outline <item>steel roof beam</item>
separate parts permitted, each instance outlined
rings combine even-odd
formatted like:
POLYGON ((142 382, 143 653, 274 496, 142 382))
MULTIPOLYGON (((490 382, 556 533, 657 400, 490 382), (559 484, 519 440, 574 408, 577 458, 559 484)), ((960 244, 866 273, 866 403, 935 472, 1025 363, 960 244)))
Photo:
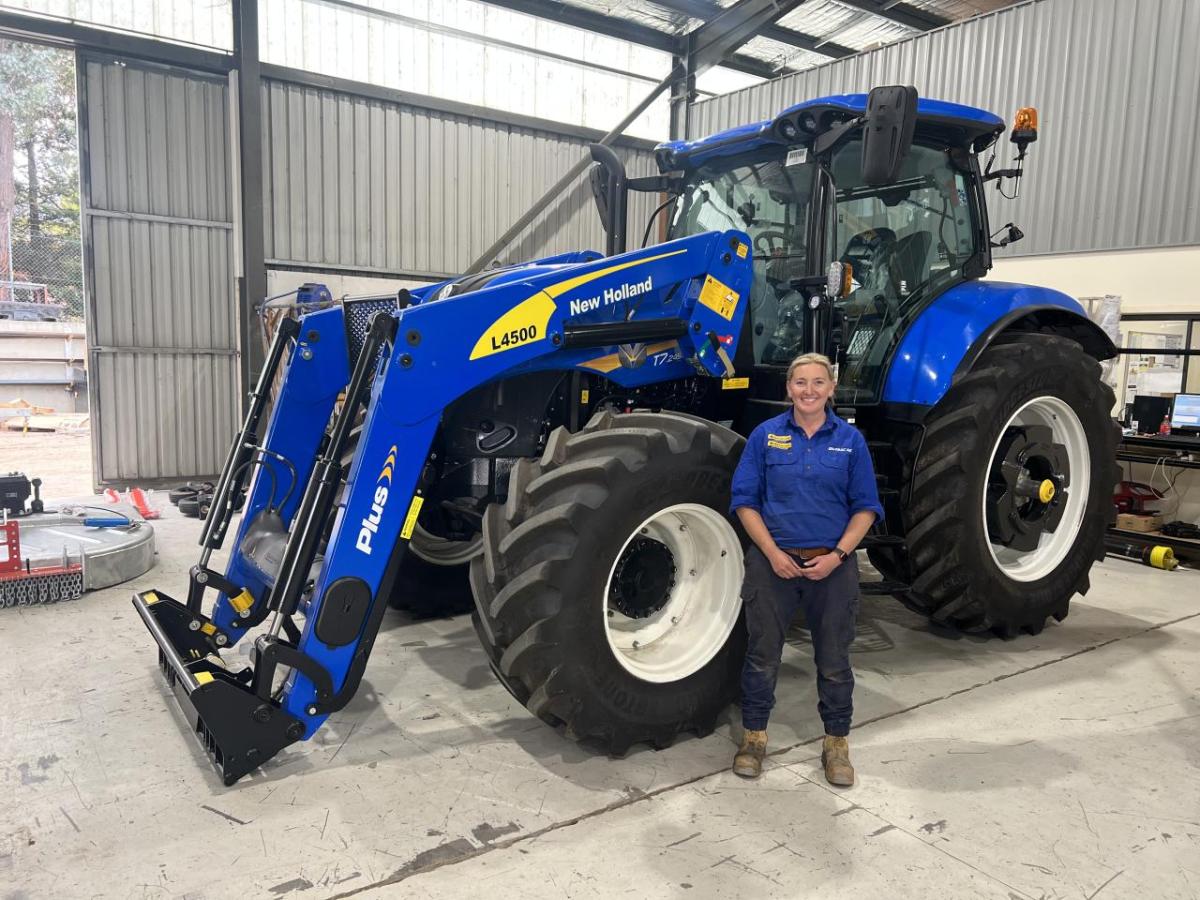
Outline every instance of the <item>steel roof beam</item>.
MULTIPOLYGON (((681 37, 624 19, 616 18, 553 0, 483 0, 490 5, 605 35, 672 54, 679 52, 681 37)), ((740 54, 733 54, 721 64, 735 70, 767 79, 778 76, 783 71, 762 60, 740 54)))
POLYGON ((904 3, 888 2, 879 2, 879 0, 835 0, 839 4, 866 12, 876 16, 922 32, 929 31, 950 24, 951 20, 933 14, 904 3))
MULTIPOLYGON (((834 59, 854 55, 857 51, 851 48, 827 42, 823 39, 803 32, 769 23, 758 30, 758 36, 834 59)), ((650 0, 651 5, 707 22, 724 13, 726 9, 709 0, 650 0)))

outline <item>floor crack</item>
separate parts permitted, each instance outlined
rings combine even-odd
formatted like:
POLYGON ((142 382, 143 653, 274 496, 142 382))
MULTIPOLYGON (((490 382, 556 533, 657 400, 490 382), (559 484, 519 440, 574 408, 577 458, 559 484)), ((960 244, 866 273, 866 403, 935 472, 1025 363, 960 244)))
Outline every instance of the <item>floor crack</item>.
MULTIPOLYGON (((725 773, 729 768, 723 767, 654 790, 624 797, 604 806, 534 831, 484 845, 471 852, 418 869, 409 871, 332 896, 327 900, 343 900, 367 890, 387 886, 447 865, 457 864, 484 854, 504 849, 636 804, 650 801, 664 793, 689 786, 725 773)), ((1066 661, 1108 646, 1199 617, 1196 612, 1084 647, 1070 653, 983 681, 913 705, 865 720, 854 726, 854 730, 897 717, 996 683, 1066 661)), ((894 827, 966 866, 1024 896, 1029 896, 968 862, 953 855, 937 844, 927 842, 898 825, 894 827)), ((777 756, 822 739, 823 734, 804 738, 771 752, 767 756, 777 756)), ((878 814, 864 808, 869 813, 887 824, 895 825, 878 814)), ((817 782, 810 782, 826 789, 817 782)))

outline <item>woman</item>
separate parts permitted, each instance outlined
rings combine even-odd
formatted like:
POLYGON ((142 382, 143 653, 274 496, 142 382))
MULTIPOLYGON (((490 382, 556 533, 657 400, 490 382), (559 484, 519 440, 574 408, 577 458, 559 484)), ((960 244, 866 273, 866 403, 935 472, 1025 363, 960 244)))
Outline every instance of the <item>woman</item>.
POLYGON ((819 699, 818 710, 825 727, 822 760, 827 780, 834 785, 851 786, 855 778, 846 742, 852 715, 853 674, 849 658, 858 609, 858 573, 854 550, 882 512, 872 462, 862 433, 826 408, 836 388, 832 365, 825 355, 807 354, 792 360, 787 373, 787 393, 793 408, 759 425, 751 434, 733 479, 731 505, 754 545, 747 553, 743 598, 750 643, 742 672, 742 718, 745 736, 734 760, 734 773, 751 778, 760 776, 767 743, 767 728, 787 628, 798 608, 803 607, 812 637, 819 699))

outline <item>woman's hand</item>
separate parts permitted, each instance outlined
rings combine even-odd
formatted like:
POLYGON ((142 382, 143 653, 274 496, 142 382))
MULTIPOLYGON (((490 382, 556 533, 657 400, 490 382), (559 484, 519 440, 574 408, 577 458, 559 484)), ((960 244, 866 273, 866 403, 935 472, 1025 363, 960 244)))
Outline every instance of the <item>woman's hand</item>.
POLYGON ((800 569, 800 573, 803 577, 813 580, 820 580, 825 578, 841 564, 841 558, 835 553, 829 553, 814 558, 809 561, 808 565, 800 569))
POLYGON ((801 567, 796 559, 777 547, 766 555, 768 560, 774 572, 779 578, 792 579, 805 575, 807 570, 801 567))

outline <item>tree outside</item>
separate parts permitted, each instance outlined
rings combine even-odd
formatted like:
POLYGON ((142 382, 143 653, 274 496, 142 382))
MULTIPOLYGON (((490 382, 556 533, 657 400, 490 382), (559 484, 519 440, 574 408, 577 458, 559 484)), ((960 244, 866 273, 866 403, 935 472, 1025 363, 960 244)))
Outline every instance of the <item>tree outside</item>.
POLYGON ((0 300, 41 302, 56 305, 45 317, 83 319, 83 305, 79 179, 74 60, 71 52, 18 41, 0 40, 0 300))

